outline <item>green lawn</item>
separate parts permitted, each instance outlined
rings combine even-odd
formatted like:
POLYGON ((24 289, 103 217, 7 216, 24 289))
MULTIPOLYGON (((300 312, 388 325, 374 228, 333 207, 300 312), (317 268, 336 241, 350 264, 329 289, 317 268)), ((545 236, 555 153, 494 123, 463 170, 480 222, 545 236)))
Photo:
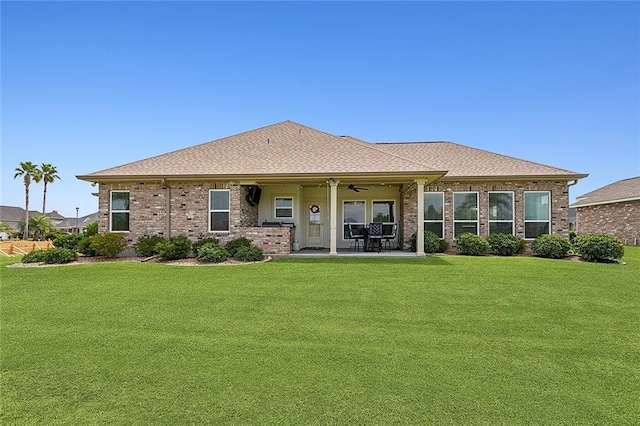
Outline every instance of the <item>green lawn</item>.
POLYGON ((433 256, 422 259, 285 259, 262 264, 212 267, 185 267, 140 263, 118 263, 39 268, 1 268, 1 424, 278 424, 450 424, 637 424, 640 414, 640 247, 626 247, 626 266, 528 258, 433 256))

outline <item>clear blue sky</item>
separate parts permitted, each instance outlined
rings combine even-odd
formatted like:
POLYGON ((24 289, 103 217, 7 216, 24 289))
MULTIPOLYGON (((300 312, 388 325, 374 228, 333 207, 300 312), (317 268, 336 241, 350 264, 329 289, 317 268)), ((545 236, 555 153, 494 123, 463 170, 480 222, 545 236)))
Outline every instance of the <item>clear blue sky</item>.
MULTIPOLYGON (((1 2, 2 35, 2 113, 1 204, 24 206, 24 186, 13 174, 20 161, 47 162, 57 166, 62 179, 49 186, 47 207, 68 216, 98 211, 91 185, 74 177, 289 119, 333 134, 347 134, 373 142, 447 140, 591 175, 571 188, 570 199, 617 180, 640 175, 640 4, 635 2, 334 2, 240 3, 197 2, 1 2)), ((33 186, 31 207, 41 209, 42 184, 33 186)))

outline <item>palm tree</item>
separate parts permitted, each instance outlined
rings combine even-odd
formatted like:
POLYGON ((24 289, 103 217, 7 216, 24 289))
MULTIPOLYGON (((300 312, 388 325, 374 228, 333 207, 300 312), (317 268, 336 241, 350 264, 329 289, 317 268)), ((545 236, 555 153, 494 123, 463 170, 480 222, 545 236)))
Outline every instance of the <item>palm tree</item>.
POLYGON ((55 166, 47 163, 43 163, 40 170, 41 172, 41 177, 44 184, 43 197, 43 201, 42 214, 45 215, 46 198, 47 192, 47 187, 48 183, 53 183, 55 179, 61 180, 57 174, 57 170, 55 166))
POLYGON ((20 167, 16 168, 15 171, 14 179, 18 177, 18 176, 22 176, 25 187, 25 225, 23 238, 26 240, 28 239, 29 206, 29 187, 32 181, 38 183, 41 179, 41 172, 37 165, 30 162, 20 162, 20 167))
POLYGON ((38 241, 42 235, 47 233, 54 229, 54 225, 49 217, 42 215, 38 215, 36 216, 32 216, 29 220, 29 226, 33 231, 34 240, 38 241))

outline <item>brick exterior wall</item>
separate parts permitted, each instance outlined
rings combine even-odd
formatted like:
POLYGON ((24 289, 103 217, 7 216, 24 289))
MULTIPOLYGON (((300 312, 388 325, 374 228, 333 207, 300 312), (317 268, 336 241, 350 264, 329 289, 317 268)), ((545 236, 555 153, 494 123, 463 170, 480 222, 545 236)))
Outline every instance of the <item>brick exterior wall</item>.
POLYGON ((193 242, 207 237, 217 237, 222 244, 239 237, 245 237, 251 240, 267 254, 289 254, 293 236, 290 228, 258 228, 258 207, 250 205, 245 198, 248 190, 235 182, 171 182, 168 187, 159 182, 148 182, 101 184, 99 188, 99 211, 98 220, 99 232, 109 232, 109 212, 110 192, 114 190, 130 190, 130 218, 127 239, 132 246, 141 236, 148 235, 172 236, 185 235, 193 242), (210 189, 230 189, 230 232, 208 233, 209 219, 209 193, 210 189), (166 214, 167 198, 170 206, 170 235, 166 234, 166 214))
MULTIPOLYGON (((569 227, 568 216, 569 201, 568 192, 568 186, 566 181, 523 181, 505 182, 501 181, 491 182, 439 182, 425 186, 425 192, 444 192, 444 237, 453 246, 453 192, 478 192, 479 212, 479 235, 488 237, 488 194, 492 191, 514 191, 515 214, 514 221, 515 232, 518 237, 524 238, 524 191, 551 191, 551 233, 568 236, 569 227)), ((401 235, 402 247, 407 250, 410 245, 410 238, 417 228, 417 189, 415 185, 411 185, 401 190, 401 211, 400 226, 403 230, 401 235)))
POLYGON ((600 205, 581 207, 576 208, 577 221, 576 219, 578 234, 597 233, 604 233, 613 235, 618 238, 624 243, 630 245, 635 245, 640 244, 640 200, 600 205))

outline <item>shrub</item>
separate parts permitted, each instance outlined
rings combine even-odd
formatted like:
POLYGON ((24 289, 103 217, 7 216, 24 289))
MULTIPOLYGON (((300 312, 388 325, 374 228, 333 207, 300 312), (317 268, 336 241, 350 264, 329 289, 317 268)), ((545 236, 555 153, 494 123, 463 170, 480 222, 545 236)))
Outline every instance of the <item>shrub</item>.
POLYGON ((98 222, 93 222, 86 226, 84 233, 86 237, 88 237, 99 234, 98 233, 98 222))
POLYGON ((156 254, 156 245, 161 242, 166 240, 163 236, 153 235, 151 236, 143 236, 139 238, 134 247, 135 251, 139 256, 148 257, 152 256, 156 254))
POLYGON ((531 245, 532 252, 537 256, 541 257, 559 259, 566 257, 569 252, 571 245, 567 239, 559 235, 544 234, 536 238, 531 245))
POLYGON ((125 235, 121 233, 102 233, 90 237, 91 241, 91 248, 99 255, 107 257, 114 258, 127 247, 127 241, 125 235))
POLYGON ((498 234, 491 234, 487 239, 491 253, 502 256, 512 256, 522 251, 524 244, 523 240, 511 234, 496 233, 498 234))
POLYGON ((191 243, 186 236, 182 235, 169 238, 157 243, 155 247, 155 251, 162 259, 169 260, 174 260, 186 258, 189 254, 191 250, 191 243))
POLYGON ((251 242, 249 239, 242 237, 231 240, 225 244, 225 247, 228 252, 230 256, 234 257, 237 250, 241 247, 247 247, 251 246, 251 242))
POLYGON ((73 250, 77 250, 78 244, 82 238, 82 234, 57 234, 52 241, 53 245, 58 248, 65 248, 73 250))
POLYGON ((489 244, 486 239, 478 235, 471 233, 462 233, 457 238, 457 247, 461 254, 468 255, 476 256, 480 256, 486 254, 489 250, 489 244))
POLYGON ((96 256, 98 255, 97 251, 93 248, 91 244, 93 239, 93 236, 89 237, 87 237, 80 240, 77 245, 76 249, 77 251, 85 256, 91 257, 96 256))
POLYGON ((239 261, 246 262, 261 261, 264 257, 263 252, 259 247, 253 246, 243 247, 238 248, 233 258, 239 261))
MULTIPOLYGON (((436 234, 431 231, 424 231, 424 249, 425 253, 440 253, 444 252, 450 248, 449 243, 445 240, 439 238, 436 234)), ((410 239, 410 251, 416 251, 417 245, 417 235, 415 232, 410 239)))
POLYGON ((64 248, 50 248, 52 249, 43 250, 44 254, 43 262, 47 264, 61 264, 66 263, 77 260, 77 254, 75 250, 68 249, 64 248))
POLYGON ((577 255, 588 261, 602 262, 603 261, 616 261, 622 258, 624 254, 624 247, 621 241, 615 237, 607 234, 587 234, 576 237, 573 241, 573 246, 577 255))
POLYGON ((219 245, 219 241, 217 238, 211 237, 207 237, 192 243, 192 250, 195 255, 197 255, 198 251, 202 246, 211 244, 215 245, 219 245))
POLYGON ((21 262, 24 263, 31 263, 44 262, 45 252, 47 250, 35 250, 28 253, 22 257, 21 262))
POLYGON ((205 244, 198 248, 197 252, 197 256, 198 261, 206 263, 219 263, 225 261, 229 256, 228 251, 223 247, 213 243, 205 244))
POLYGON ((59 264, 66 263, 77 260, 77 254, 74 250, 63 248, 51 248, 44 250, 35 250, 23 256, 22 263, 26 263, 43 262, 47 264, 59 264))

